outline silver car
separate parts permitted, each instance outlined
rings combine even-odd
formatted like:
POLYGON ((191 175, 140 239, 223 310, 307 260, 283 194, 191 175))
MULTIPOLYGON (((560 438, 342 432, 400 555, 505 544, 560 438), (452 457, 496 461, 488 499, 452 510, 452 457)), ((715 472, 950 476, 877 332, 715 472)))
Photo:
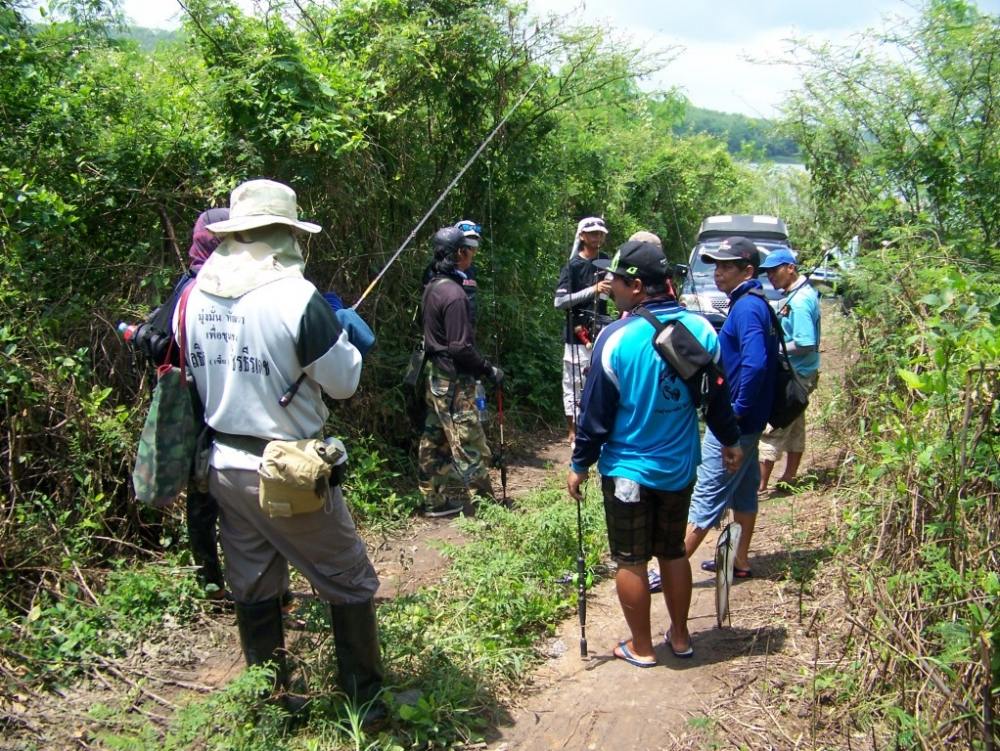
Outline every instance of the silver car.
MULTIPOLYGON (((732 236, 743 236, 751 239, 761 252, 761 261, 775 248, 781 246, 787 247, 787 231, 783 221, 774 217, 759 215, 721 215, 708 218, 702 222, 697 244, 692 250, 687 267, 680 267, 685 276, 681 291, 680 302, 690 310, 704 315, 719 330, 729 312, 729 297, 717 288, 714 281, 714 265, 701 261, 701 254, 706 250, 718 247, 722 239, 732 236)), ((782 297, 782 293, 774 288, 763 273, 760 279, 767 297, 774 306, 782 297)))

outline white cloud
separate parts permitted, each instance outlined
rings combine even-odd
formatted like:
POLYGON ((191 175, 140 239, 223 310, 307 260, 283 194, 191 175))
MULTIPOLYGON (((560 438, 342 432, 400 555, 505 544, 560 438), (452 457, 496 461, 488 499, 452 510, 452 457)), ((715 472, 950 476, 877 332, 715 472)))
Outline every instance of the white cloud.
POLYGON ((795 46, 791 40, 807 38, 814 42, 827 41, 841 45, 866 28, 880 24, 884 15, 912 15, 915 11, 911 4, 902 0, 840 0, 835 4, 802 2, 795 0, 718 0, 706 4, 670 0, 636 0, 624 3, 611 0, 529 0, 530 13, 571 15, 572 21, 614 27, 635 45, 650 49, 677 48, 677 56, 665 69, 641 84, 646 89, 679 88, 696 106, 759 117, 775 117, 788 92, 797 89, 802 79, 792 61, 795 46))
POLYGON ((125 0, 122 4, 125 13, 133 25, 149 28, 168 29, 179 28, 182 10, 176 0, 125 0))
POLYGON ((697 106, 728 112, 737 112, 756 117, 775 117, 787 94, 801 86, 800 70, 793 63, 796 51, 803 40, 815 43, 827 41, 837 44, 848 44, 855 32, 845 32, 823 35, 806 35, 796 27, 780 27, 745 34, 740 43, 683 39, 667 35, 650 38, 650 42, 661 46, 676 45, 681 49, 673 62, 642 86, 647 89, 677 87, 697 106))

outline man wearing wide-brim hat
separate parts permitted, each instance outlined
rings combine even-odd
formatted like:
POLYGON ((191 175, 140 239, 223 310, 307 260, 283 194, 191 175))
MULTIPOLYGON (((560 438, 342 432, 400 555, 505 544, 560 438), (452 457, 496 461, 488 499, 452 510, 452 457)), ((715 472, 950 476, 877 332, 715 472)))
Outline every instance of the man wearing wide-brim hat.
MULTIPOLYGON (((288 585, 288 562, 308 579, 320 599, 330 604, 340 685, 360 705, 368 703, 366 721, 385 716, 384 706, 376 700, 382 685, 382 669, 373 598, 379 583, 364 544, 357 533, 339 485, 322 486, 319 511, 271 516, 262 509, 258 473, 264 448, 270 441, 323 437, 328 412, 321 394, 344 400, 356 392, 363 358, 317 289, 303 277, 304 260, 295 233, 318 233, 320 226, 299 219, 295 192, 288 186, 268 180, 252 180, 232 192, 229 219, 207 227, 224 239, 204 264, 185 308, 187 360, 205 410, 205 422, 216 433, 210 457, 209 491, 218 501, 227 582, 234 597, 242 649, 248 665, 274 662, 279 692, 288 688, 280 598, 288 585), (278 401, 304 374, 300 389, 287 407, 278 401)), ((286 707, 297 710, 299 704, 285 700, 286 707)))

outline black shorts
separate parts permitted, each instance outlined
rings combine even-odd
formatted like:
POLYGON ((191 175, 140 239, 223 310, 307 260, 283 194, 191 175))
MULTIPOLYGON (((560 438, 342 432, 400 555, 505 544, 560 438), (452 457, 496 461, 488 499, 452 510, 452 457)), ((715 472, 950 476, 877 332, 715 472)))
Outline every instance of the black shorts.
POLYGON ((684 539, 687 527, 688 509, 693 485, 679 491, 664 491, 638 485, 638 501, 626 502, 616 496, 615 478, 602 476, 602 487, 611 556, 618 564, 631 565, 645 564, 653 556, 666 559, 676 559, 685 557, 684 539))

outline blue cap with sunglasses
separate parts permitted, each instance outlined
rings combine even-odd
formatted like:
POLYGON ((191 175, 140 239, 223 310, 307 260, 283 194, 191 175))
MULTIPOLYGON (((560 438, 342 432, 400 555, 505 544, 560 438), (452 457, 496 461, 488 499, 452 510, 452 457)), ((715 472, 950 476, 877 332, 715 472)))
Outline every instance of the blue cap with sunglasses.
POLYGON ((462 220, 453 226, 462 232, 464 237, 463 245, 467 247, 478 247, 481 236, 481 225, 470 220, 462 220))

